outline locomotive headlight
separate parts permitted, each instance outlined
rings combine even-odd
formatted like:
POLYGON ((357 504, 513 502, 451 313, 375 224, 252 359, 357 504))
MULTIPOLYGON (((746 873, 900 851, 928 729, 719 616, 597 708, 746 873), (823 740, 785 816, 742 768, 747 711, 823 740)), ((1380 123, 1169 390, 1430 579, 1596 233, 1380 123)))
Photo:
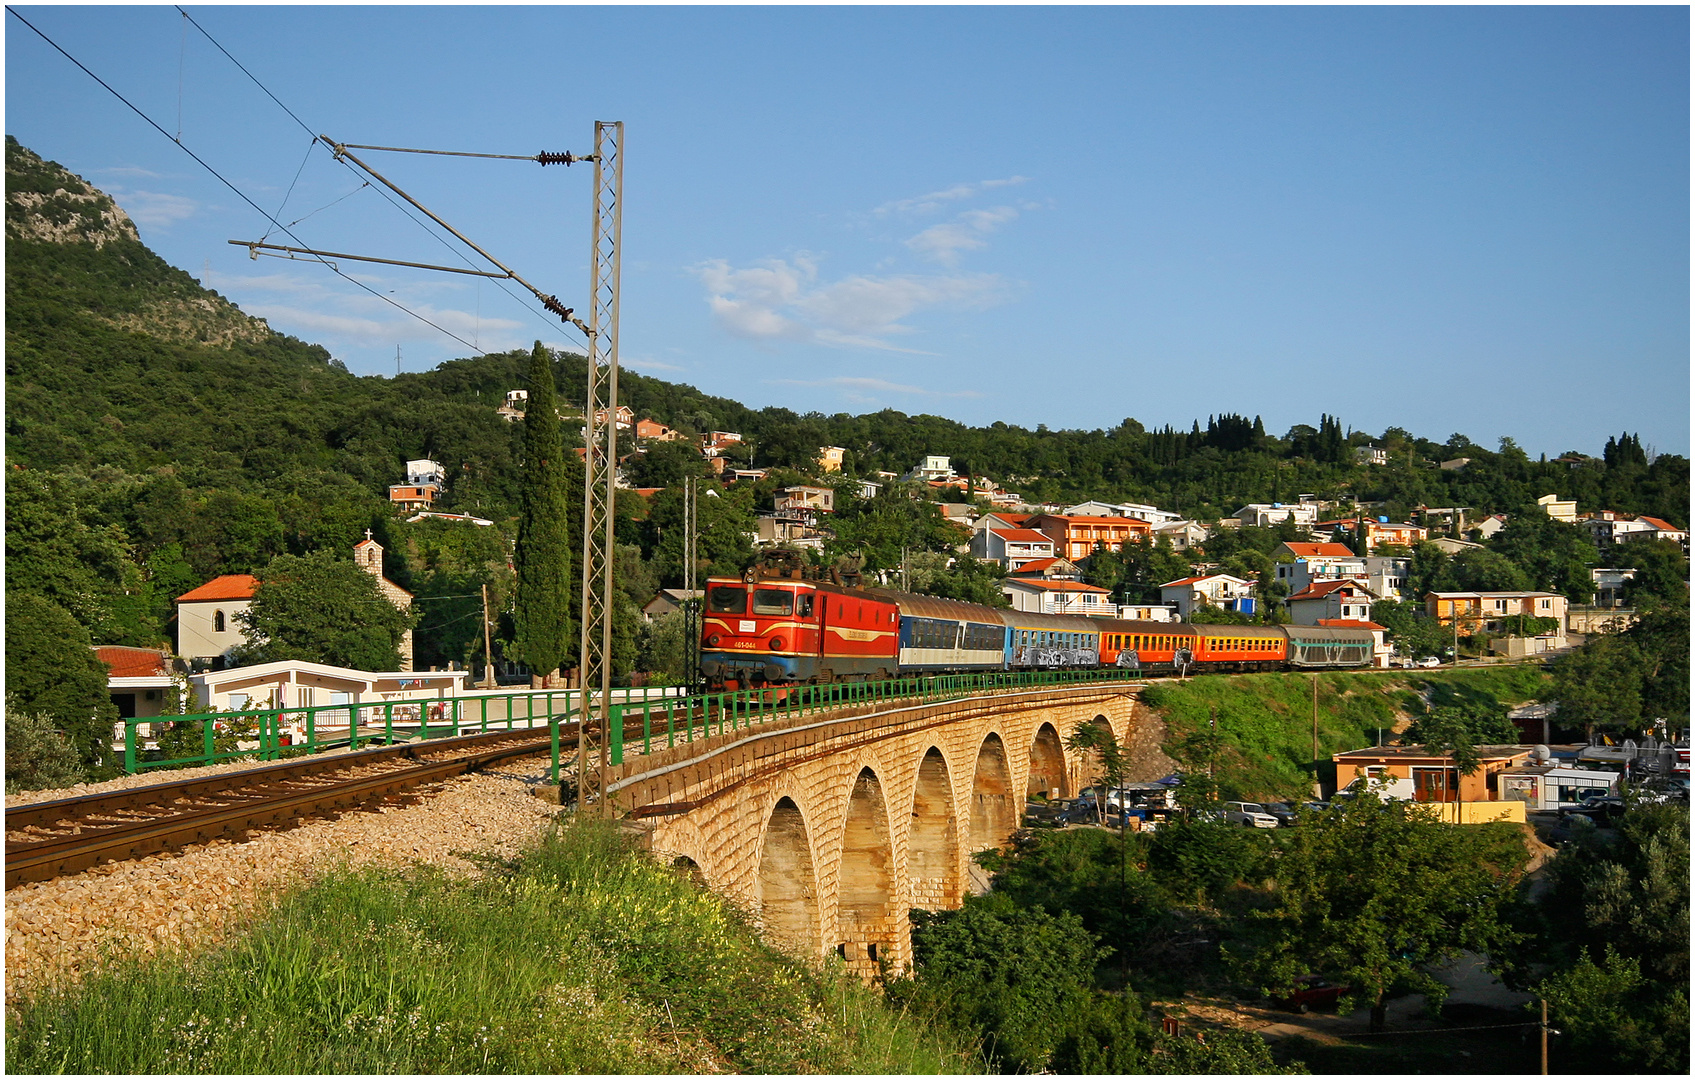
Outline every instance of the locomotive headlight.
POLYGON ((706 638, 706 644, 710 647, 717 647, 720 642, 720 635, 714 634, 706 638))
POLYGON ((774 651, 780 651, 784 648, 785 642, 781 636, 775 636, 770 639, 769 646, 774 651))

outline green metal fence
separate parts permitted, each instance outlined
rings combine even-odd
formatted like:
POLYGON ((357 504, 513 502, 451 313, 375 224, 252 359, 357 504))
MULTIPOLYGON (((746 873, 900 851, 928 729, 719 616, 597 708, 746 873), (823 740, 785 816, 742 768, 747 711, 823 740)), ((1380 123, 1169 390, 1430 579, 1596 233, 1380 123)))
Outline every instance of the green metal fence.
MULTIPOLYGON (((388 744, 416 739, 431 740, 492 731, 529 729, 569 722, 581 707, 580 690, 528 690, 519 692, 385 702, 249 709, 191 715, 130 718, 123 721, 123 768, 127 774, 204 765, 236 759, 274 760, 336 749, 388 744)), ((678 692, 661 688, 615 690, 615 699, 638 704, 678 692)))
MULTIPOLYGON (((838 683, 820 686, 770 687, 662 700, 615 703, 610 708, 608 755, 612 765, 624 763, 626 747, 643 754, 714 736, 741 731, 769 721, 811 716, 852 705, 901 702, 924 703, 957 700, 992 690, 1126 681, 1135 677, 1115 668, 1012 673, 1002 672, 907 677, 880 681, 838 683)), ((559 758, 555 755, 553 776, 557 779, 559 758)))
MULTIPOLYGON (((237 759, 273 760, 335 749, 444 738, 501 730, 550 729, 551 780, 558 783, 561 753, 560 725, 572 722, 581 710, 581 690, 531 690, 379 703, 253 709, 186 716, 133 718, 123 721, 123 756, 125 773, 196 766, 237 759), (164 747, 186 744, 198 752, 168 756, 164 747)), ((778 720, 816 715, 849 706, 890 702, 927 703, 962 699, 984 691, 1126 681, 1136 676, 1114 668, 1084 670, 920 676, 819 686, 773 687, 684 696, 669 688, 615 689, 609 710, 608 755, 612 765, 623 765, 627 750, 644 754, 778 720)))

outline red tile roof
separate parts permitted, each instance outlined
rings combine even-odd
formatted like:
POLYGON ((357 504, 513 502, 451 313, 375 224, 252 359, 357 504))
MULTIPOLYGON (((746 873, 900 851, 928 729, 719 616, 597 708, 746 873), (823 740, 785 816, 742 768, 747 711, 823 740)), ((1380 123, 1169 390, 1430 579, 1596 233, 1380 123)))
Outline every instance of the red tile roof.
POLYGON ((1041 573, 1062 562, 1057 558, 1044 558, 1023 563, 1016 569, 1009 572, 1014 575, 1019 575, 1029 573, 1041 573))
POLYGON ((1073 592, 1088 592, 1105 594, 1110 593, 1109 589, 1079 582, 1069 581, 1026 580, 1019 578, 1016 582, 1022 586, 1050 591, 1073 592))
POLYGON ((1164 588, 1190 584, 1216 578, 1225 578, 1246 583, 1246 579, 1238 578, 1232 575, 1220 573, 1211 573, 1180 579, 1162 584, 1159 588, 1164 588))
POLYGON ((126 678, 164 676, 171 674, 167 655, 156 649, 119 646, 95 646, 94 650, 98 659, 110 668, 110 677, 126 678))
POLYGON ((992 533, 1006 541, 1024 543, 1035 543, 1052 544, 1052 539, 1044 533, 1035 530, 1023 529, 990 529, 992 533))
POLYGON ((1304 589, 1288 597, 1289 601, 1321 598, 1344 588, 1352 588, 1369 595, 1369 590, 1361 583, 1351 579, 1344 578, 1312 582, 1304 589))
POLYGON ((1653 528, 1658 531, 1682 532, 1686 530, 1680 529, 1661 519, 1647 516, 1641 516, 1637 520, 1648 523, 1653 528))
POLYGON ((258 584, 258 579, 252 575, 245 574, 221 575, 207 583, 175 598, 177 603, 224 600, 244 600, 252 598, 258 584))
POLYGON ((1317 625, 1328 627, 1355 628, 1378 630, 1384 630, 1388 628, 1368 620, 1346 619, 1321 619, 1317 621, 1317 625))
POLYGON ((1299 558, 1332 557, 1354 558, 1358 557, 1346 545, 1335 543, 1303 543, 1285 542, 1283 546, 1299 558))

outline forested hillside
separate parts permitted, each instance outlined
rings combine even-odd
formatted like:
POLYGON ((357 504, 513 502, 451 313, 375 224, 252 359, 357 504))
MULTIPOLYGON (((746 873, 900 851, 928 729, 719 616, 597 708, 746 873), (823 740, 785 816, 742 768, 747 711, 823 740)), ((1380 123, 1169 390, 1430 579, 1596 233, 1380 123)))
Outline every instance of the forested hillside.
MULTIPOLYGON (((71 613, 96 642, 152 645, 167 638, 172 597, 217 574, 260 571, 277 555, 348 549, 370 528, 387 547, 387 576, 431 601, 419 630, 420 663, 467 659, 481 644, 469 594, 490 582, 502 607, 519 476, 520 429, 495 413, 508 390, 526 386, 527 352, 477 356, 394 378, 352 375, 320 347, 274 332, 148 251, 110 197, 7 139, 7 590, 37 592, 71 613), (472 512, 496 521, 495 529, 468 530, 430 521, 408 526, 390 510, 385 493, 412 457, 440 460, 450 476, 438 508, 472 512)), ((906 471, 924 454, 948 454, 959 470, 990 476, 1030 500, 1125 500, 1152 503, 1207 520, 1247 502, 1289 499, 1302 492, 1384 501, 1379 511, 1397 519, 1419 503, 1515 513, 1549 492, 1597 508, 1688 522, 1688 462, 1677 455, 1650 457, 1632 436, 1612 440, 1602 454, 1537 462, 1505 439, 1492 451, 1456 434, 1440 444, 1394 428, 1371 440, 1389 450, 1389 465, 1364 467, 1353 453, 1368 438, 1329 416, 1275 436, 1257 419, 1222 414, 1180 430, 1149 431, 1132 418, 1107 431, 1033 431, 1004 424, 973 428, 936 416, 796 414, 781 408, 759 409, 626 371, 621 394, 634 411, 690 433, 718 428, 741 432, 747 462, 810 471, 819 445, 845 446, 847 472, 906 471), (1464 470, 1439 470, 1435 461, 1471 457, 1464 470)), ((673 492, 644 505, 627 499, 619 534, 629 594, 678 584, 673 492)), ((949 536, 929 515, 843 501, 837 551, 855 544, 938 548, 949 536)), ((785 472, 727 494, 703 514, 708 563, 731 570, 751 556, 743 535, 785 472)), ((667 446, 627 466, 637 483, 665 487, 703 463, 682 446, 667 446)), ((554 370, 563 403, 581 405, 585 359, 561 353, 554 370)))

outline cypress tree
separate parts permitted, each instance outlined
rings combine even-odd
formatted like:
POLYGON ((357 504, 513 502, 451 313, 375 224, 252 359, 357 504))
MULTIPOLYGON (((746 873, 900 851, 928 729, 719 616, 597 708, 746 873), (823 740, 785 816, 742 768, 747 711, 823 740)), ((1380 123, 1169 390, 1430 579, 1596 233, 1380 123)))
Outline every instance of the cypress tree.
POLYGON ((565 663, 573 642, 570 534, 563 442, 555 402, 555 386, 550 352, 538 340, 532 352, 523 438, 524 460, 515 558, 514 655, 530 668, 533 676, 546 676, 565 663))

